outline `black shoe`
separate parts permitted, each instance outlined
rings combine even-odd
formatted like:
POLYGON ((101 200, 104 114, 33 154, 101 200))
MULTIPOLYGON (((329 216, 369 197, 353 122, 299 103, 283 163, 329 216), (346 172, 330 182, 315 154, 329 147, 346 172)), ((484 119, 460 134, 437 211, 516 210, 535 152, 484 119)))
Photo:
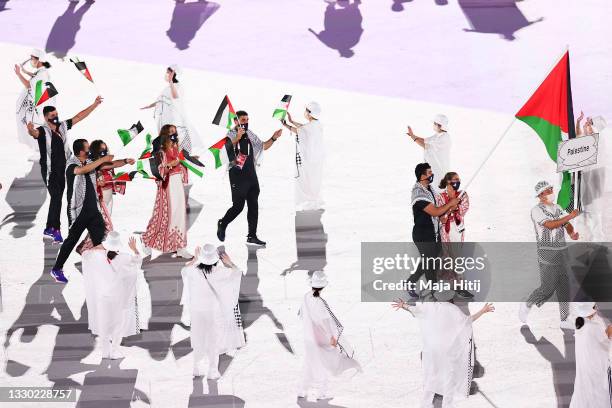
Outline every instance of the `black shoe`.
POLYGON ((470 299, 474 297, 474 294, 466 290, 458 290, 457 293, 457 295, 465 299, 470 299))
POLYGON ((266 246, 266 242, 265 242, 261 240, 255 235, 253 236, 247 236, 247 244, 261 246, 266 246))
POLYGON ((226 228, 222 223, 222 219, 218 220, 217 229, 217 236, 219 240, 219 241, 224 242, 225 238, 226 228))

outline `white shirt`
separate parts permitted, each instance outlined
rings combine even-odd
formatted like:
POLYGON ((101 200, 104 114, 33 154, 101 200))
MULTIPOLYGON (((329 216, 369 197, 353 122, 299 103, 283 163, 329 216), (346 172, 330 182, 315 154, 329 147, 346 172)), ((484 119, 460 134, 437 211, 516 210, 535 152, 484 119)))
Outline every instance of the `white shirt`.
POLYGON ((429 163, 432 169, 436 183, 443 178, 450 168, 450 158, 451 142, 450 135, 446 132, 441 132, 424 139, 425 146, 424 149, 424 158, 425 162, 429 163))

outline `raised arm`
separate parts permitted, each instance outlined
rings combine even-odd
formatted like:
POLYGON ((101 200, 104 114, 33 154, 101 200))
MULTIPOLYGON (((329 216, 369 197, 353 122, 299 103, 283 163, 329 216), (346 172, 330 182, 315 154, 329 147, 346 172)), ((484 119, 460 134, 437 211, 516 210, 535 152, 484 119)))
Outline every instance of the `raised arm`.
POLYGON ((102 103, 103 99, 101 96, 97 96, 94 102, 88 107, 80 112, 72 118, 72 124, 73 126, 85 118, 102 103))
POLYGON ((420 146, 424 148, 425 148, 425 142, 424 138, 415 135, 411 127, 409 125, 407 133, 412 139, 412 140, 420 146))
POLYGON ((290 123, 294 125, 294 126, 298 128, 302 126, 303 126, 303 124, 293 120, 291 115, 288 111, 287 113, 287 117, 290 123))
POLYGON ((101 165, 105 163, 111 162, 113 159, 113 155, 107 155, 109 156, 102 157, 84 166, 76 166, 74 169, 74 175, 81 175, 89 173, 97 169, 101 165))
POLYGON ((128 164, 133 165, 135 162, 135 160, 130 158, 125 158, 127 159, 115 160, 111 162, 101 165, 100 169, 106 170, 121 167, 128 164))
POLYGON ((278 129, 280 130, 275 131, 272 136, 268 140, 263 143, 264 150, 265 150, 269 149, 276 140, 280 137, 282 133, 282 129, 278 129))
POLYGON ((484 307, 479 311, 473 315, 471 316, 472 322, 476 321, 478 319, 483 315, 487 313, 493 312, 495 311, 495 307, 490 303, 486 303, 484 307))
MULTIPOLYGON (((545 228, 550 229, 554 229, 562 227, 577 216, 579 215, 579 211, 576 209, 572 211, 572 212, 557 220, 552 220, 546 221, 542 224, 545 228)), ((573 227, 572 230, 573 232, 573 227)))
POLYGON ((14 68, 15 72, 19 79, 26 89, 28 89, 30 88, 30 84, 27 78, 25 78, 21 72, 21 68, 20 66, 16 64, 14 68))
POLYGON ((29 122, 27 125, 27 130, 28 132, 32 137, 37 139, 40 135, 40 131, 36 128, 34 126, 32 122, 29 122))

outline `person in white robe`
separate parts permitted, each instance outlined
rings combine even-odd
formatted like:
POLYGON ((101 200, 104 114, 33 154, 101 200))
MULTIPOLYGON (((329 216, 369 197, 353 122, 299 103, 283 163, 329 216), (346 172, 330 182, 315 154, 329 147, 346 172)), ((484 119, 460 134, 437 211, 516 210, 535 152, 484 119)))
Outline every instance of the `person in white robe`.
POLYGON ((423 387, 424 391, 421 408, 433 408, 433 402, 435 394, 443 396, 442 408, 448 408, 455 407, 455 402, 466 399, 469 395, 472 379, 474 363, 474 348, 472 323, 484 314, 495 310, 492 304, 486 303, 480 311, 470 316, 464 314, 452 301, 456 292, 449 290, 437 291, 434 296, 436 301, 419 302, 414 305, 409 305, 406 301, 399 299, 391 305, 397 310, 403 309, 408 311, 419 320, 421 330, 422 346, 423 387))
POLYGON ((434 180, 438 180, 432 185, 437 186, 446 173, 450 171, 450 162, 451 140, 448 130, 448 119, 445 115, 439 114, 433 118, 433 128, 435 133, 431 137, 423 138, 415 135, 410 125, 407 132, 411 139, 424 149, 424 162, 429 163, 434 174, 434 180))
POLYGON ((315 391, 316 399, 326 399, 331 398, 328 388, 329 376, 338 376, 351 368, 361 372, 361 366, 354 358, 354 351, 343 334, 343 327, 333 313, 325 300, 320 296, 320 292, 327 286, 328 281, 324 272, 315 270, 310 281, 311 289, 305 294, 299 312, 302 322, 304 337, 304 350, 303 373, 301 385, 298 391, 298 398, 306 398, 311 390, 315 391))
POLYGON ((49 69, 51 66, 48 61, 47 54, 43 51, 39 49, 33 49, 30 54, 30 58, 20 65, 16 64, 14 69, 17 76, 24 87, 20 93, 16 105, 16 116, 18 139, 19 142, 27 146, 34 151, 38 151, 38 145, 36 139, 32 138, 28 132, 26 125, 30 122, 34 123, 38 126, 45 124, 45 122, 42 112, 43 107, 48 105, 55 106, 55 96, 44 102, 37 108, 34 103, 36 83, 43 80, 43 84, 50 81, 49 69))
POLYGON ((216 247, 207 243, 201 249, 197 247, 195 258, 182 269, 183 290, 181 302, 184 312, 182 322, 191 328, 191 344, 193 351, 193 376, 201 376, 199 367, 202 360, 207 357, 209 367, 207 377, 210 381, 220 378, 219 365, 219 358, 221 354, 232 353, 246 345, 238 302, 242 272, 223 251, 220 255, 216 247))
POLYGON ((142 258, 137 250, 135 238, 131 237, 129 241, 129 246, 133 254, 124 251, 120 234, 116 231, 110 231, 103 243, 82 253, 82 264, 85 287, 85 295, 88 312, 88 323, 89 329, 93 334, 98 336, 102 347, 102 358, 117 359, 123 357, 120 347, 122 338, 140 333, 140 321, 148 320, 147 316, 139 316, 136 300, 138 275, 141 271, 142 258))
POLYGON ((296 165, 295 202, 297 211, 303 211, 318 210, 323 208, 322 189, 323 170, 325 157, 325 152, 323 136, 323 127, 320 121, 321 110, 320 105, 316 102, 311 102, 306 106, 304 115, 308 122, 304 124, 294 121, 288 112, 287 117, 289 123, 283 121, 284 126, 292 132, 296 134, 296 165))
POLYGON ((570 404, 570 408, 599 408, 612 406, 612 385, 611 366, 609 357, 610 353, 610 338, 612 334, 612 325, 607 324, 597 311, 595 302, 575 302, 572 307, 576 318, 575 345, 576 373, 573 393, 570 404))

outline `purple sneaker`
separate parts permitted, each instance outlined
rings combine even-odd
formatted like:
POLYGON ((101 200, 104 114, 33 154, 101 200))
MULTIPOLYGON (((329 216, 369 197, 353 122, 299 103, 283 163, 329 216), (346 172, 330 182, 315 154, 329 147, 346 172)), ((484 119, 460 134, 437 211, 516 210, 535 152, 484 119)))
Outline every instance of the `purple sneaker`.
POLYGON ((53 235, 54 241, 54 243, 63 243, 63 238, 59 229, 54 229, 53 235))
POLYGON ((54 229, 52 228, 46 228, 43 233, 43 239, 54 239, 54 229))
POLYGON ((59 269, 52 269, 50 273, 53 278, 54 278, 56 282, 61 283, 68 283, 68 281, 66 277, 64 275, 63 270, 59 269))

